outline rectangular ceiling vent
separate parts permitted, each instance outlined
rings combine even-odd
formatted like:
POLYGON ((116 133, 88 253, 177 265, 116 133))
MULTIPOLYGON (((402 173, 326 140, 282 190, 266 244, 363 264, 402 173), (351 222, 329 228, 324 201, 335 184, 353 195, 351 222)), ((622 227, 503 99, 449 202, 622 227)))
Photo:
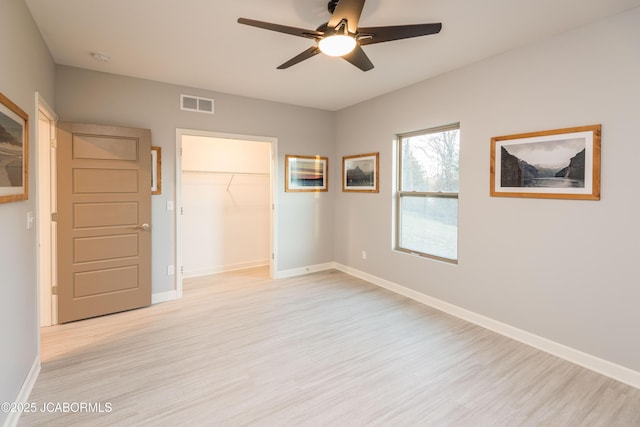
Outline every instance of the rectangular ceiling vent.
POLYGON ((200 112, 205 113, 214 114, 214 100, 195 96, 181 94, 180 101, 181 109, 187 111, 200 112))

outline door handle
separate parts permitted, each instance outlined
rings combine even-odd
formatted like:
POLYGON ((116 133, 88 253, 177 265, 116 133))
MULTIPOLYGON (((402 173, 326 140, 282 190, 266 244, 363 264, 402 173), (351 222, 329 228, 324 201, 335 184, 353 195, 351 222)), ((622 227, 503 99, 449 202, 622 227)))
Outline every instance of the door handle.
POLYGON ((150 225, 145 223, 145 224, 135 226, 134 229, 139 230, 145 231, 149 231, 150 229, 150 225))

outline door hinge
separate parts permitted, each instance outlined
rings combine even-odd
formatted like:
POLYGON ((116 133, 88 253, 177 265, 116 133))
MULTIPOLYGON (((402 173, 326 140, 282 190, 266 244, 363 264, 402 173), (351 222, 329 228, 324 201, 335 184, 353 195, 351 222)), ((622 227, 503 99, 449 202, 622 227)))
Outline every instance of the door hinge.
POLYGON ((180 270, 181 275, 184 274, 184 267, 182 266, 181 265, 180 270))
POLYGON ((55 213, 51 213, 51 221, 53 222, 57 222, 58 218, 58 216, 57 212, 53 212, 55 213))
POLYGON ((276 254, 272 253, 272 257, 270 257, 274 260, 275 259, 275 255, 276 254))
POLYGON ((57 286, 52 286, 51 291, 52 295, 58 295, 58 286, 56 285, 57 286))

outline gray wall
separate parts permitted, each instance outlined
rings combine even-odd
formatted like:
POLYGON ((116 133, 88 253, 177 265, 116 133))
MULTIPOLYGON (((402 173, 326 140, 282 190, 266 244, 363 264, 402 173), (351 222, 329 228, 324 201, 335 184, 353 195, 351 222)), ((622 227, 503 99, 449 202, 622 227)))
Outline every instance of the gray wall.
POLYGON ((174 290, 174 277, 167 276, 167 266, 174 263, 175 229, 174 212, 166 211, 166 201, 175 200, 175 166, 176 128, 259 136, 276 137, 278 141, 279 174, 277 178, 278 202, 278 245, 276 249, 279 271, 333 261, 333 193, 284 193, 284 155, 290 154, 334 156, 334 113, 320 110, 293 106, 138 79, 62 66, 58 66, 56 84, 56 111, 61 120, 149 128, 152 132, 152 145, 162 147, 162 195, 152 196, 153 233, 152 276, 154 294, 174 290), (179 106, 180 93, 215 98, 215 115, 180 111, 179 106))
POLYGON ((623 15, 502 55, 340 111, 337 116, 337 157, 380 150, 380 195, 336 193, 335 232, 335 258, 340 263, 635 370, 640 372, 640 341, 638 337, 640 291, 637 268, 640 251, 640 200, 636 186, 640 151, 640 48, 640 8, 623 15), (459 226, 459 265, 451 265, 392 251, 392 151, 394 134, 457 122, 461 123, 459 226), (494 136, 594 124, 602 123, 602 201, 489 198, 489 166, 490 138, 494 136), (361 250, 367 250, 367 260, 360 259, 361 250))
MULTIPOLYGON (((13 402, 20 390, 37 356, 38 342, 38 314, 36 276, 36 228, 26 229, 26 212, 36 213, 36 153, 35 126, 37 119, 34 93, 37 89, 49 103, 54 103, 54 63, 26 6, 22 0, 2 0, 0 10, 0 91, 26 112, 30 118, 29 174, 30 196, 28 201, 0 204, 0 323, 0 402, 13 402)), ((7 414, 0 413, 0 424, 4 424, 7 414)))

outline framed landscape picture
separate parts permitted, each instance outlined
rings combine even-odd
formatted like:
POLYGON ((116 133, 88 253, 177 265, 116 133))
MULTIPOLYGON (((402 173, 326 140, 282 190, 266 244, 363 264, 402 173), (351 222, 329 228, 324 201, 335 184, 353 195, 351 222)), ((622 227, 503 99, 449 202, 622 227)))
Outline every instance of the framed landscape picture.
POLYGON ((361 192, 378 193, 379 153, 371 153, 367 154, 347 156, 343 157, 342 178, 342 192, 361 192))
POLYGON ((162 189, 161 184, 161 147, 151 146, 151 166, 152 178, 151 183, 152 187, 151 190, 153 195, 157 195, 161 194, 162 189))
POLYGON ((0 92, 0 203, 28 200, 28 115, 0 92))
POLYGON ((518 197, 595 200, 600 200, 600 173, 601 125, 586 126, 496 137, 491 139, 490 194, 495 197, 518 197))
POLYGON ((328 191, 328 157, 312 156, 285 155, 285 192, 324 192, 328 191))

